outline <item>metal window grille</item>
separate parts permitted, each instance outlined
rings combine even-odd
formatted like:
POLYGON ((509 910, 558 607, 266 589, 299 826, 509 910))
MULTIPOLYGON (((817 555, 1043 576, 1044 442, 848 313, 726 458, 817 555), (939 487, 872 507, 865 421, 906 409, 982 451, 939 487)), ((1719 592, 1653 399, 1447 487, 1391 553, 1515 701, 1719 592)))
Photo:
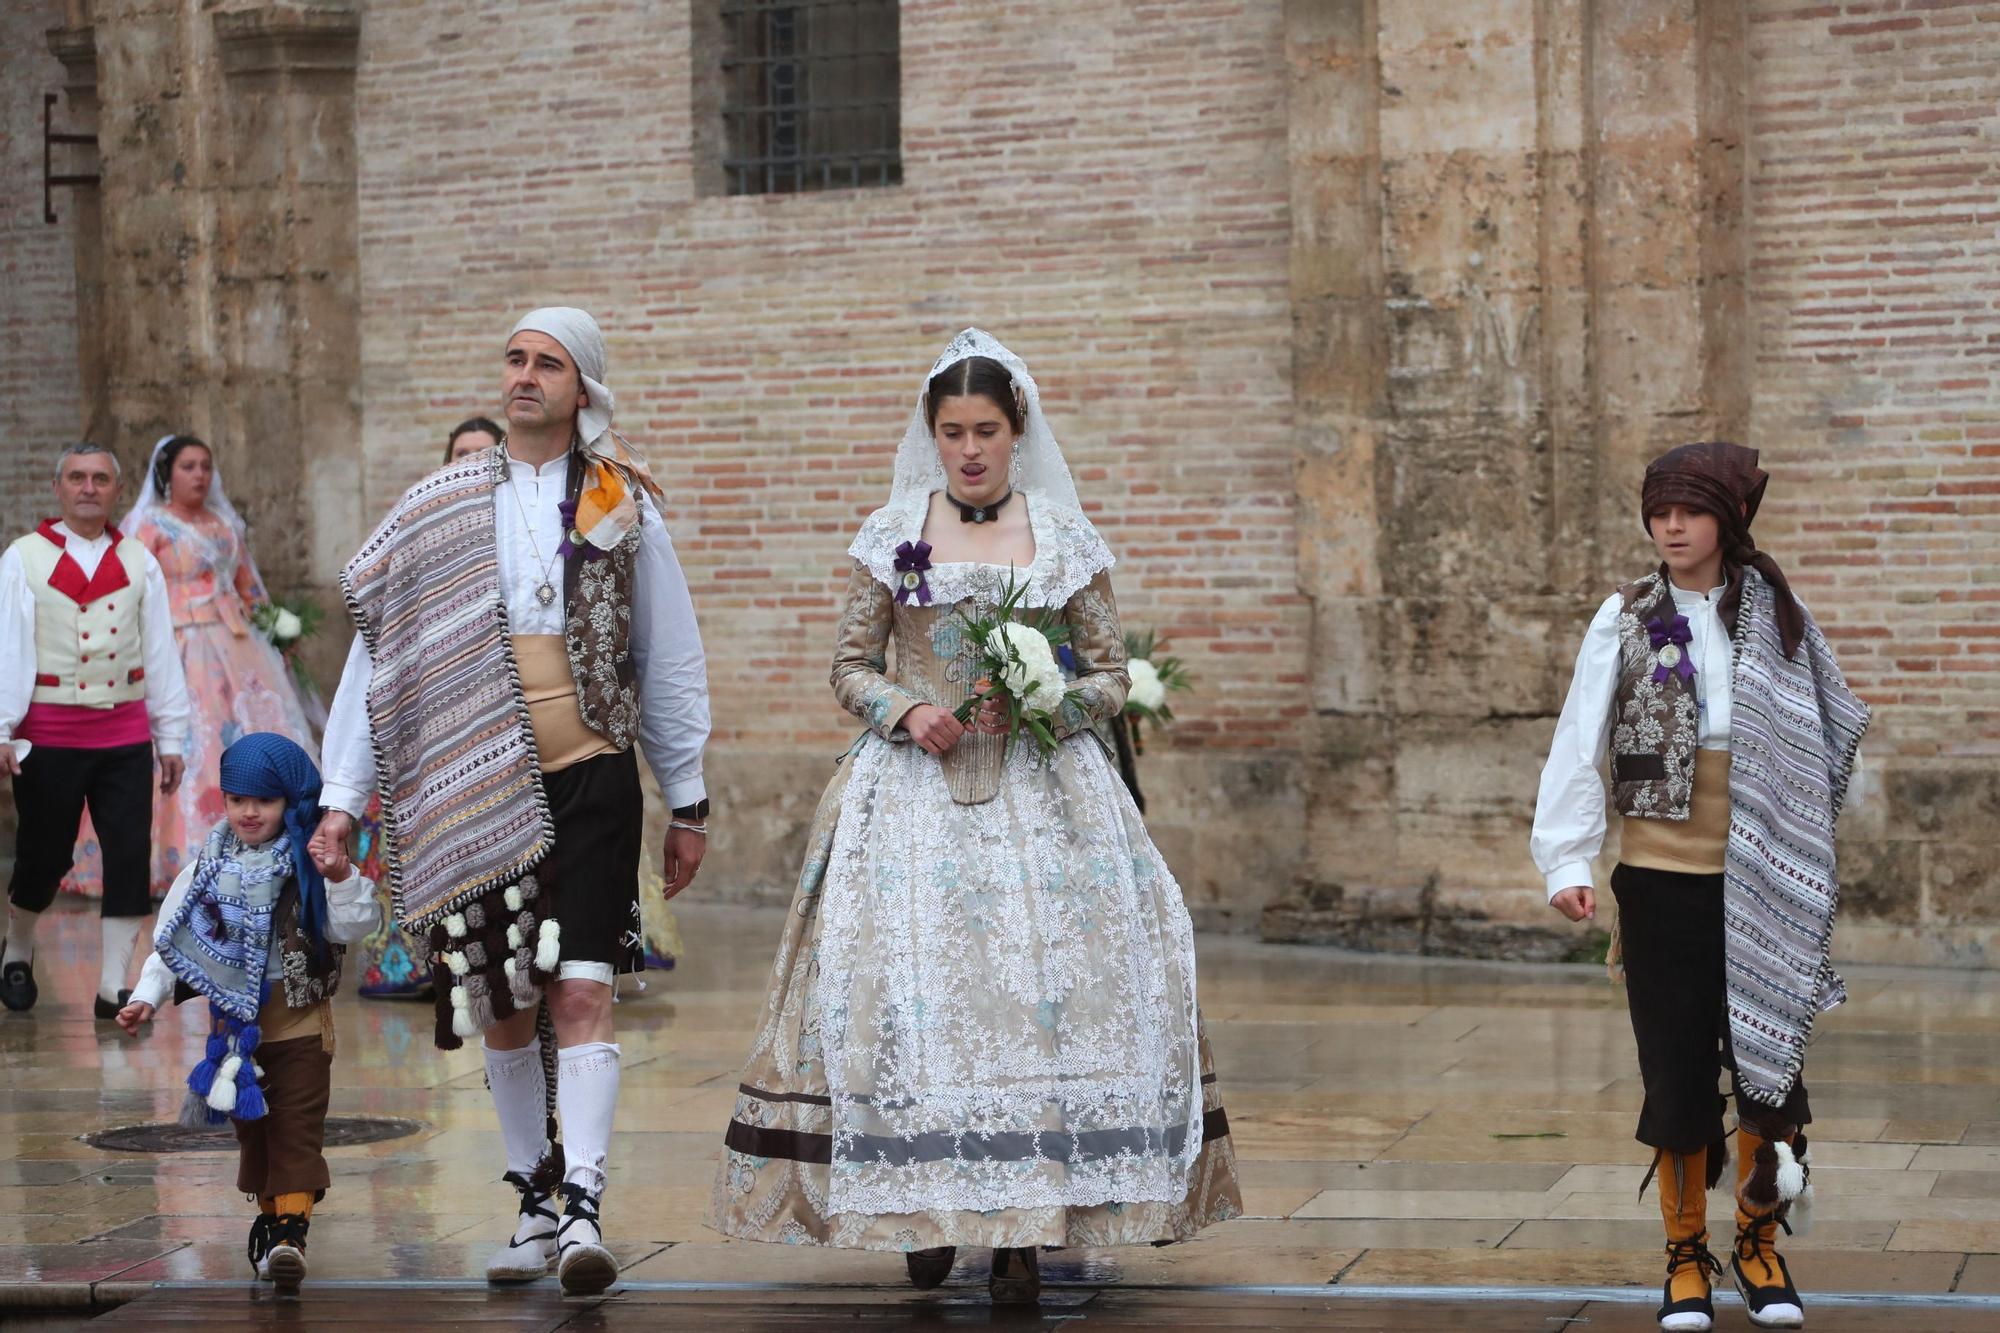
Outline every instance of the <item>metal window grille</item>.
POLYGON ((898 0, 722 0, 723 169, 730 194, 779 193, 900 184, 901 180, 899 26, 898 0))

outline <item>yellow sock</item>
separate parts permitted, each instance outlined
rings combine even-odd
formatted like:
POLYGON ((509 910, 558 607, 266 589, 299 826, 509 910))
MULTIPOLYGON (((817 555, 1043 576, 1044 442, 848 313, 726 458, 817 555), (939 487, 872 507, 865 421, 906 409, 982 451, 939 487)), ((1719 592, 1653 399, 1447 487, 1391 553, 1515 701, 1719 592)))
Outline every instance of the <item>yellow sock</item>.
POLYGON ((277 1195, 275 1201, 275 1211, 280 1214, 293 1214, 310 1218, 313 1205, 313 1197, 311 1192, 296 1192, 277 1195))

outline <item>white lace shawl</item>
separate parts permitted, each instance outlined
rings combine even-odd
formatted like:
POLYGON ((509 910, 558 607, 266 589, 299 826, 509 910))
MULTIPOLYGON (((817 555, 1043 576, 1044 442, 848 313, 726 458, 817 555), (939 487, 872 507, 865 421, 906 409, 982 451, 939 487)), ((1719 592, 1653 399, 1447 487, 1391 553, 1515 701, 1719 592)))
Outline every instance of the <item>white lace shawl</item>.
MULTIPOLYGON (((1037 552, 1024 573, 1029 586, 1022 605, 1045 608, 1062 607, 1096 575, 1114 566, 1115 557, 1089 520, 1079 511, 1036 492, 1022 491, 1037 552)), ((879 582, 893 590, 900 588, 900 574, 895 570, 896 547, 921 538, 928 510, 928 495, 889 503, 868 516, 849 548, 849 554, 866 567, 879 582)), ((1011 570, 1004 566, 971 562, 935 563, 927 577, 934 604, 951 605, 970 596, 997 603, 1011 570)))

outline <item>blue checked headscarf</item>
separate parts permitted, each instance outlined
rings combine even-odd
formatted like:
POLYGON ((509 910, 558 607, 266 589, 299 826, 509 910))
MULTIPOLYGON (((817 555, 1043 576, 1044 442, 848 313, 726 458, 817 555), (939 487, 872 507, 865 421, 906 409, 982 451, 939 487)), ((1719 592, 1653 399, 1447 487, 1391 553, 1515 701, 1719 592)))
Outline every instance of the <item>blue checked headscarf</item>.
POLYGON ((324 948, 328 914, 324 879, 307 848, 320 820, 321 775, 310 755, 297 743, 275 732, 247 733, 224 751, 219 762, 219 785, 224 794, 285 801, 284 823, 289 837, 295 879, 299 888, 300 923, 316 951, 324 948))

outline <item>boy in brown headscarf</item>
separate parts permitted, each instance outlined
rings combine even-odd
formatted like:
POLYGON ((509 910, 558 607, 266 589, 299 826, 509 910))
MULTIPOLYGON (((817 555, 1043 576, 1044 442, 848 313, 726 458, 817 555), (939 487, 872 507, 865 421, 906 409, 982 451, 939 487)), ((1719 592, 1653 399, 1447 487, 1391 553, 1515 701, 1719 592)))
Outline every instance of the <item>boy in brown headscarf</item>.
POLYGON ((1668 1242, 1660 1327, 1674 1331, 1711 1329, 1710 1280, 1721 1268, 1707 1248, 1705 1189, 1720 1179, 1728 1151, 1718 1073, 1729 1068, 1738 1108, 1736 1236, 1729 1266, 1755 1325, 1802 1327, 1803 1305, 1774 1243, 1778 1227, 1802 1223, 1809 1195, 1805 1126, 1812 1119, 1799 1068, 1813 1017, 1845 996, 1826 959, 1835 899, 1833 829, 1868 711, 1847 689, 1824 639, 1773 559, 1756 547, 1749 530, 1768 482, 1754 450, 1722 442, 1675 448, 1647 467, 1640 514, 1662 564, 1606 599, 1588 628, 1541 783, 1531 848, 1554 906, 1573 922, 1595 916, 1592 864, 1607 828, 1599 761, 1609 752, 1614 803, 1622 818, 1621 858, 1610 880, 1618 905, 1623 967, 1645 1094, 1636 1137, 1652 1148, 1668 1242), (1783 790, 1785 837, 1773 837, 1783 790))

